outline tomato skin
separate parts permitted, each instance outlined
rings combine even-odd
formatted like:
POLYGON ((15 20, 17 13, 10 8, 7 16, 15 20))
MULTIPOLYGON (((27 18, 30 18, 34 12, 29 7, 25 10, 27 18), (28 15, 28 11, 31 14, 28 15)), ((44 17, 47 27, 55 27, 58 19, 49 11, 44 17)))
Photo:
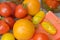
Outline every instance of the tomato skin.
POLYGON ((24 17, 24 19, 27 19, 31 21, 32 20, 32 16, 30 15, 26 15, 28 16, 24 17))
POLYGON ((11 7, 8 5, 4 3, 1 3, 0 8, 0 12, 1 16, 7 17, 11 15, 11 7))
POLYGON ((0 34, 3 34, 9 31, 9 27, 8 24, 5 23, 5 21, 0 20, 0 34))
POLYGON ((27 9, 23 7, 24 6, 20 4, 20 5, 17 6, 15 12, 15 17, 18 18, 22 18, 26 16, 27 14, 27 9))
POLYGON ((24 0, 23 4, 27 5, 25 4, 27 4, 28 12, 28 14, 33 16, 38 12, 40 11, 40 4, 39 0, 24 0))
POLYGON ((37 24, 42 23, 40 22, 44 19, 45 15, 44 11, 39 11, 33 18, 33 20, 32 20, 34 24, 37 24))
POLYGON ((15 21, 14 20, 12 17, 5 17, 4 20, 10 27, 12 29, 15 21))
POLYGON ((15 38, 13 34, 9 32, 10 33, 6 33, 1 36, 1 40, 15 40, 15 38))
POLYGON ((32 38, 32 36, 33 36, 35 32, 35 28, 34 24, 30 21, 26 19, 19 19, 19 21, 18 19, 14 25, 13 29, 13 33, 16 39, 21 40, 30 40, 28 39, 32 38))
POLYGON ((48 0, 50 1, 46 0, 46 4, 51 8, 53 8, 53 9, 58 7, 58 2, 55 0, 48 0))
POLYGON ((11 2, 4 2, 7 4, 12 8, 12 15, 14 18, 15 9, 17 5, 15 3, 11 2))
POLYGON ((46 34, 42 33, 36 33, 33 38, 33 40, 49 40, 48 36, 46 34))
POLYGON ((57 32, 56 28, 50 23, 45 21, 44 20, 41 24, 43 29, 50 34, 55 35, 57 32))

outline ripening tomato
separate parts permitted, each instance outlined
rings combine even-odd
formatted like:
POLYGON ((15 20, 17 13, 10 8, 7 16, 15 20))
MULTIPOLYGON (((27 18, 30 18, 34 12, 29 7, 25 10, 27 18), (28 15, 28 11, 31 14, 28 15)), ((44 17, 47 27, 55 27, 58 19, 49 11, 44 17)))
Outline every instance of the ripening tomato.
POLYGON ((26 16, 28 11, 27 10, 23 5, 19 4, 16 8, 15 13, 15 17, 18 18, 22 18, 26 16))
POLYGON ((11 33, 6 33, 2 35, 0 40, 15 40, 15 38, 13 34, 11 33))
POLYGON ((32 20, 34 24, 38 24, 41 23, 45 16, 45 12, 43 11, 39 11, 33 18, 33 20, 32 20))
POLYGON ((53 8, 53 9, 58 7, 58 2, 55 0, 48 0, 50 1, 46 0, 46 5, 47 3, 48 7, 53 8))
POLYGON ((46 34, 42 33, 36 33, 33 38, 33 40, 49 40, 48 36, 46 34))
POLYGON ((28 14, 33 16, 38 12, 40 11, 40 4, 39 0, 24 0, 23 3, 25 5, 27 5, 28 10, 28 14))
POLYGON ((14 20, 12 17, 5 17, 3 20, 8 24, 11 29, 12 29, 15 21, 14 20))
POLYGON ((4 3, 1 3, 0 8, 0 12, 1 16, 2 16, 6 17, 11 15, 11 7, 8 5, 4 3))
POLYGON ((9 25, 5 23, 5 21, 0 20, 0 34, 3 34, 9 31, 9 25))
POLYGON ((43 21, 41 24, 43 29, 47 32, 52 35, 55 35, 57 32, 56 28, 49 22, 47 22, 43 21))

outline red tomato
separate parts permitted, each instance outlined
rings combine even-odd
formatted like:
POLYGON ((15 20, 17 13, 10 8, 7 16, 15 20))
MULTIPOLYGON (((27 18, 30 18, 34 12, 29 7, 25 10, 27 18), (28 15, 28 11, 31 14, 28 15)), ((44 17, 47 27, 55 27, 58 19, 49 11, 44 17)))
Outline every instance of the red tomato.
POLYGON ((4 20, 10 27, 12 29, 15 21, 14 20, 12 17, 5 17, 4 20))
POLYGON ((55 0, 48 0, 50 1, 46 0, 46 5, 47 3, 48 7, 53 8, 57 8, 58 6, 58 2, 55 0))
POLYGON ((12 16, 14 17, 15 10, 16 6, 16 4, 12 2, 4 2, 7 4, 12 8, 12 16))
POLYGON ((2 16, 6 17, 11 15, 11 7, 8 5, 4 3, 1 3, 0 6, 0 12, 1 16, 2 16))
POLYGON ((9 31, 9 28, 8 23, 7 25, 4 21, 0 20, 0 34, 3 34, 9 31))
POLYGON ((16 8, 15 15, 16 18, 22 18, 26 16, 27 14, 27 9, 23 7, 24 6, 20 4, 20 6, 19 4, 16 8))
POLYGON ((46 34, 42 33, 36 33, 33 38, 33 40, 49 40, 48 36, 46 34))
POLYGON ((23 18, 25 19, 32 20, 32 16, 28 15, 25 17, 23 18))

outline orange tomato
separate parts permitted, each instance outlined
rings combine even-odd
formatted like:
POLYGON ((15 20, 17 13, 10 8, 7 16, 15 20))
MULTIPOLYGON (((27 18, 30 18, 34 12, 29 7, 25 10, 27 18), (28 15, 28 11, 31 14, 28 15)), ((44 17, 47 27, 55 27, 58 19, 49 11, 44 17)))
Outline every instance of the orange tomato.
POLYGON ((20 19, 19 21, 18 19, 14 25, 13 29, 13 33, 16 38, 16 39, 21 40, 30 40, 28 39, 32 38, 33 35, 35 31, 35 25, 34 27, 33 23, 26 19, 20 19))
POLYGON ((27 5, 28 11, 30 15, 35 15, 38 11, 39 13, 40 7, 40 2, 37 0, 24 0, 23 4, 27 5))

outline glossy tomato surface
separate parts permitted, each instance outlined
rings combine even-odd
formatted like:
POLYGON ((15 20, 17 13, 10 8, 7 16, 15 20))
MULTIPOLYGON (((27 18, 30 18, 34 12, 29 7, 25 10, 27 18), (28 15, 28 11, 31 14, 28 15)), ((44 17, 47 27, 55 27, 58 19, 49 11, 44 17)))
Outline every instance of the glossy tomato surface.
POLYGON ((0 34, 3 34, 8 32, 9 31, 9 27, 8 24, 5 23, 5 21, 0 20, 0 34))
POLYGON ((17 5, 15 3, 11 2, 4 2, 7 4, 11 7, 12 11, 12 12, 11 16, 14 17, 15 17, 14 13, 15 15, 15 9, 17 5))
POLYGON ((3 20, 8 24, 11 29, 12 29, 15 22, 15 20, 11 17, 4 17, 4 19, 3 20))
POLYGON ((26 16, 28 12, 26 8, 22 7, 24 6, 20 4, 16 7, 15 13, 15 17, 18 18, 22 18, 26 16))
POLYGON ((46 34, 42 33, 36 33, 33 38, 33 40, 49 40, 48 36, 46 34))
POLYGON ((1 3, 0 6, 0 12, 1 16, 7 17, 11 15, 11 7, 8 5, 4 3, 1 3))

